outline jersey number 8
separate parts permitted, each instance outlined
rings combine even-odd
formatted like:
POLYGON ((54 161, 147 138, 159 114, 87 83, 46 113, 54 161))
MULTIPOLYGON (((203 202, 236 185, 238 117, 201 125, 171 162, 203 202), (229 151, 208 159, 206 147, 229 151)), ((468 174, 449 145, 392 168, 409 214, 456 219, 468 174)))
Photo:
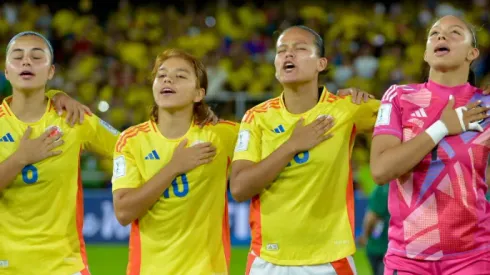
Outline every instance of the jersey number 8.
POLYGON ((173 190, 173 194, 177 197, 185 197, 189 192, 189 187, 188 180, 186 174, 182 174, 173 180, 170 186, 165 190, 163 194, 164 198, 168 198, 170 197, 169 193, 169 189, 172 188, 173 190), (180 178, 182 183, 181 185, 183 190, 179 190, 179 185, 177 180, 180 178))
POLYGON ((22 170, 22 177, 23 181, 27 184, 32 184, 37 182, 38 180, 38 171, 36 167, 32 165, 26 165, 22 170))

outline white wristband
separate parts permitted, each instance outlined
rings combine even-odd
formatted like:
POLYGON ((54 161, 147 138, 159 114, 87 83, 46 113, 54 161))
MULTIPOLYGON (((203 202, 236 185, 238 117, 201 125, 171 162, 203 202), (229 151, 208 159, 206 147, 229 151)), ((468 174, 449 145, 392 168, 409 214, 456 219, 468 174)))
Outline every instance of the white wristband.
POLYGON ((448 135, 448 130, 445 124, 440 120, 438 120, 425 130, 426 133, 431 137, 435 144, 438 144, 444 137, 448 135))

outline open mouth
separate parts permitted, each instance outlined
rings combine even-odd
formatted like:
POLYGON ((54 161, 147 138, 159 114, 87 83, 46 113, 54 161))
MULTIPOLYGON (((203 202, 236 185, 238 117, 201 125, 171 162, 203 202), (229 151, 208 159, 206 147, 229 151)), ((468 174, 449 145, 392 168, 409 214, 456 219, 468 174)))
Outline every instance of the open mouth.
POLYGON ((33 73, 29 71, 24 71, 20 73, 20 76, 34 76, 34 73, 33 73))
POLYGON ((434 51, 436 54, 437 55, 442 55, 446 54, 450 52, 450 49, 446 46, 440 46, 436 47, 434 51))
POLYGON ((283 68, 286 72, 290 72, 291 71, 295 68, 295 64, 289 61, 287 62, 285 62, 283 66, 283 68))
POLYGON ((160 94, 174 94, 176 93, 173 89, 169 88, 163 88, 160 92, 160 94))

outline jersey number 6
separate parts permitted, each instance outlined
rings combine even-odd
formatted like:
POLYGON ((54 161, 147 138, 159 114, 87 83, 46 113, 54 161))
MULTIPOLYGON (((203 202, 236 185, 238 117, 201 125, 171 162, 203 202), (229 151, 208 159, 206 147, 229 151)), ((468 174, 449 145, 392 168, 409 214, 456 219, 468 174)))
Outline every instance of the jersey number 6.
POLYGON ((27 184, 32 184, 37 182, 38 180, 38 171, 36 167, 32 165, 26 165, 22 170, 22 177, 23 181, 27 184))
POLYGON ((177 197, 185 197, 189 192, 189 187, 188 180, 186 174, 182 174, 173 180, 170 186, 165 190, 163 194, 165 199, 170 197, 169 193, 169 189, 172 188, 173 190, 173 194, 177 197), (182 183, 181 186, 182 190, 179 190, 179 185, 177 180, 179 179, 180 178, 182 183))

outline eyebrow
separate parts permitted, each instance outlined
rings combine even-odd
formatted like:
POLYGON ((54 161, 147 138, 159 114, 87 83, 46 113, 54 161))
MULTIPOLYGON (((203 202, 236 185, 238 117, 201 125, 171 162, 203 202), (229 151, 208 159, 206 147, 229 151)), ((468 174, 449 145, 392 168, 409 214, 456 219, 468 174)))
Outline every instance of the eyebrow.
MULTIPOLYGON (((22 52, 25 50, 17 48, 15 50, 14 48, 11 52, 11 53, 18 52, 22 52)), ((34 48, 30 51, 40 51, 45 52, 42 48, 34 48)))
MULTIPOLYGON (((304 41, 301 41, 293 43, 293 46, 295 46, 299 44, 308 44, 308 42, 304 41)), ((283 44, 285 43, 281 44, 278 46, 276 47, 278 48, 286 46, 288 44, 283 44)))
MULTIPOLYGON (((175 71, 179 72, 183 72, 190 73, 190 71, 184 68, 179 68, 175 71)), ((160 67, 158 71, 166 71, 168 70, 164 67, 160 67)))
MULTIPOLYGON (((450 25, 449 28, 457 27, 463 30, 465 30, 465 28, 460 25, 456 24, 452 24, 454 25, 450 25)), ((440 28, 439 24, 438 26, 436 26, 429 30, 431 31, 435 28, 440 28)))

